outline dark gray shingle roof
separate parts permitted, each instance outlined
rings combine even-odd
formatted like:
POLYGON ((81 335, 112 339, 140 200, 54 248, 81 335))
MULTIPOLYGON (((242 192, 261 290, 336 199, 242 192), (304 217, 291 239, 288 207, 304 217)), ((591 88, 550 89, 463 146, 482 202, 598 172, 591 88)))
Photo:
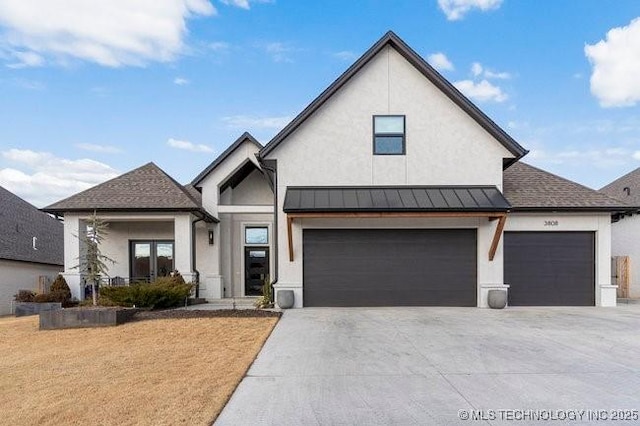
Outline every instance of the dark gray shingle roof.
POLYGON ((415 187, 403 186, 393 187, 291 187, 287 188, 283 210, 288 213, 303 212, 397 212, 454 211, 485 212, 507 211, 510 205, 496 187, 486 186, 419 186, 415 187))
POLYGON ((44 212, 61 213, 72 211, 110 210, 114 211, 157 210, 177 210, 190 211, 201 210, 201 204, 200 197, 177 182, 152 162, 113 179, 93 187, 44 208, 44 212))
POLYGON ((616 211, 625 209, 625 203, 582 185, 518 161, 503 172, 503 179, 504 195, 512 206, 512 210, 571 210, 616 211))
POLYGON ((638 207, 640 207, 640 168, 638 168, 615 180, 598 191, 602 193, 614 198, 619 199, 622 203, 638 207), (628 188, 628 195, 625 188, 628 188))
POLYGON ((63 224, 38 209, 24 200, 0 186, 0 259, 14 260, 56 265, 64 265, 63 236, 63 224), (33 237, 37 238, 35 251, 33 247, 33 237))

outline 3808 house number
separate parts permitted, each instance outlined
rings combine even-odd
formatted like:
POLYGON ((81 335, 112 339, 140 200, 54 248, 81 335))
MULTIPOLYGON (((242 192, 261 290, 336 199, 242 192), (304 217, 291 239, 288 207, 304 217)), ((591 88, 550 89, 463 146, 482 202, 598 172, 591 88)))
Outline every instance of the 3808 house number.
POLYGON ((545 227, 549 226, 554 227, 558 226, 559 223, 558 220, 546 220, 544 221, 544 225, 545 227))

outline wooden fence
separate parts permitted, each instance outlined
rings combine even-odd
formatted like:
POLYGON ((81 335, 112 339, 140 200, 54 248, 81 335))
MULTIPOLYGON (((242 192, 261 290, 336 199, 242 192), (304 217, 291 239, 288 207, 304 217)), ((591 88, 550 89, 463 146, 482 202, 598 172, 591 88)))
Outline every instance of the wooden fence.
POLYGON ((612 284, 618 285, 617 294, 618 298, 629 298, 629 290, 631 278, 630 275, 630 258, 627 256, 616 256, 612 258, 611 270, 612 276, 612 284))

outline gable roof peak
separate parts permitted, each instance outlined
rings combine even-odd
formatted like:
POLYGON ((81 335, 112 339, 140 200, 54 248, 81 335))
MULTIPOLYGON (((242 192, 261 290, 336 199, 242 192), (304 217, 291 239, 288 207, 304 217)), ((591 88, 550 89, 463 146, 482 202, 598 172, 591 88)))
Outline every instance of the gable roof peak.
POLYGON ((503 193, 512 205, 514 211, 603 211, 616 212, 628 210, 629 205, 609 196, 578 183, 538 168, 523 162, 517 162, 503 172, 503 193))
POLYGON ((517 161, 529 152, 525 149, 502 129, 430 65, 395 33, 389 30, 313 101, 261 149, 259 155, 263 158, 272 151, 301 125, 305 121, 311 116, 369 62, 389 44, 425 77, 509 151, 515 157, 508 161, 505 167, 517 161))
POLYGON ((210 164, 192 180, 191 185, 198 187, 203 180, 217 167, 223 162, 237 149, 246 141, 250 142, 260 149, 263 149, 263 145, 247 131, 245 131, 224 151, 210 164))
POLYGON ((149 162, 141 166, 114 178, 45 207, 43 211, 53 213, 64 213, 68 211, 88 211, 97 210, 108 211, 162 210, 201 211, 200 201, 184 187, 153 162, 149 162))
POLYGON ((640 206, 640 167, 639 167, 627 173, 601 188, 599 192, 623 201, 626 203, 630 203, 636 206, 640 206))

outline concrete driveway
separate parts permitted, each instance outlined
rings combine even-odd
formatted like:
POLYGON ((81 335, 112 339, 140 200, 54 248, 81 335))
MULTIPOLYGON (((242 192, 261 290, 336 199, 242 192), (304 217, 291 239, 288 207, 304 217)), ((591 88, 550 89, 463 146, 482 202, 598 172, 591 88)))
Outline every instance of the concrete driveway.
POLYGON ((546 420, 567 418, 570 424, 604 424, 596 418, 626 417, 630 424, 640 424, 637 415, 640 408, 640 305, 628 305, 615 308, 510 308, 502 311, 467 308, 311 308, 287 311, 216 422, 220 425, 357 425, 514 424, 542 424, 546 420), (466 414, 479 420, 465 420, 466 414), (630 411, 613 413, 614 409, 630 411))

